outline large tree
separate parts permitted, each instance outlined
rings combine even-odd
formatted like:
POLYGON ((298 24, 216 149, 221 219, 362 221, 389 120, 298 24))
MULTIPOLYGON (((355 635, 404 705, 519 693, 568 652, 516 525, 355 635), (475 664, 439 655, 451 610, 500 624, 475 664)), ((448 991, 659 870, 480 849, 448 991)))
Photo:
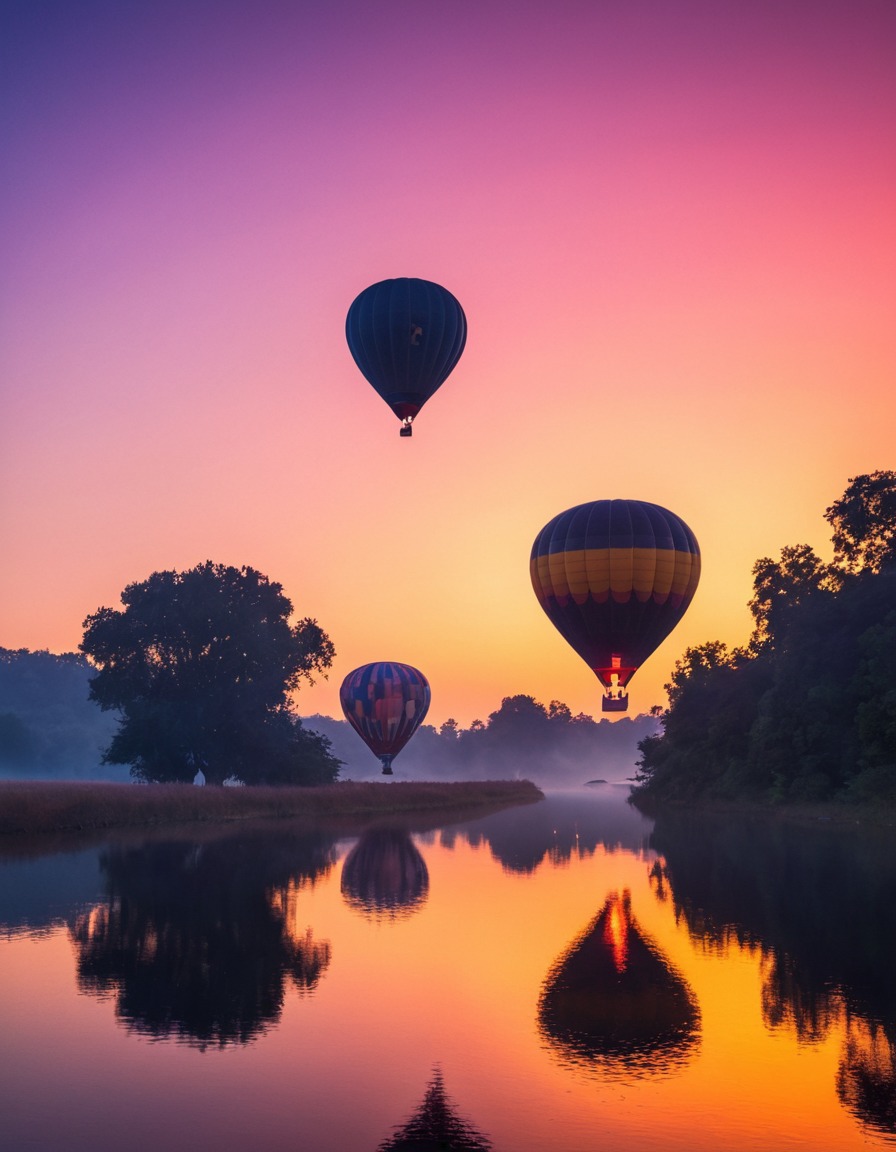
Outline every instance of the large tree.
POLYGON ((783 548, 780 563, 764 557, 753 566, 754 593, 750 603, 756 626, 748 648, 731 652, 717 642, 688 649, 667 686, 670 707, 661 715, 662 734, 642 740, 637 792, 646 799, 689 799, 694 797, 759 795, 776 799, 810 801, 837 799, 894 803, 896 794, 896 472, 877 472, 852 478, 843 496, 826 510, 825 517, 833 529, 834 562, 826 565, 806 544, 783 548))
POLYGON ((331 665, 335 648, 313 618, 290 623, 293 607, 280 586, 250 567, 235 568, 208 561, 189 570, 154 572, 148 579, 126 586, 121 596, 124 609, 101 608, 85 620, 81 650, 97 670, 90 682, 90 697, 104 709, 119 709, 122 715, 119 728, 103 758, 106 763, 130 764, 133 777, 149 781, 190 781, 199 767, 211 784, 235 775, 247 783, 325 783, 336 779, 339 765, 326 739, 303 729, 289 702, 291 693, 331 665))

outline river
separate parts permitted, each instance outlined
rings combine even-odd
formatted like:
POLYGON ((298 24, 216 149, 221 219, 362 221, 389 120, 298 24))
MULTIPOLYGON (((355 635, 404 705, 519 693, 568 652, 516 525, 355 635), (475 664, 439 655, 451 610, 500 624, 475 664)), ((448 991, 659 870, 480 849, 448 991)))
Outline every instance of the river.
POLYGON ((383 1152, 431 1148, 502 1152, 640 1152, 882 1148, 896 1145, 896 859, 887 833, 820 824, 806 827, 746 818, 644 817, 628 804, 622 786, 598 785, 462 824, 382 826, 351 835, 311 834, 283 821, 179 836, 157 832, 94 844, 70 842, 48 854, 5 846, 0 859, 0 1145, 14 1152, 196 1151, 383 1152))

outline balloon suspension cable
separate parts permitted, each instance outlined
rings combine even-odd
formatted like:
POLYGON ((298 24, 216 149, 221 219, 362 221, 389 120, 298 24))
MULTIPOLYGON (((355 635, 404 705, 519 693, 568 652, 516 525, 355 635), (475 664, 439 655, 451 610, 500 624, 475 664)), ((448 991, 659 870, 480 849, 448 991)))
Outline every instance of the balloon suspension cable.
POLYGON ((380 756, 381 761, 383 766, 382 770, 382 774, 387 775, 393 775, 392 766, 393 755, 385 754, 380 756))
POLYGON ((400 437, 408 437, 412 436, 412 425, 413 417, 406 417, 402 419, 400 430, 400 437))

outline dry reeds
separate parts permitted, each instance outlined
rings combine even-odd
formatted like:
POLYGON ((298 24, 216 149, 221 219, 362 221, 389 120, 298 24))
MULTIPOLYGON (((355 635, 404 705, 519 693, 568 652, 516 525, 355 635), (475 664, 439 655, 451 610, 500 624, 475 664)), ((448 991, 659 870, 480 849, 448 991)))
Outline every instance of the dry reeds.
POLYGON ((106 783, 19 781, 0 783, 0 836, 200 823, 213 823, 262 818, 305 818, 315 822, 345 818, 378 818, 401 814, 441 812, 455 816, 459 812, 473 812, 535 802, 543 795, 530 781, 342 783, 312 788, 286 787, 196 787, 185 784, 138 785, 106 783))

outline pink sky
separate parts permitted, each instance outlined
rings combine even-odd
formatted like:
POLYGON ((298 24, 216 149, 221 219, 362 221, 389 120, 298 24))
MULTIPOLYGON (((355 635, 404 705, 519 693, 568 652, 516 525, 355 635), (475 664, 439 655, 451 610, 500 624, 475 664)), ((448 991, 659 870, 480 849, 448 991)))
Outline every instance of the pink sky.
POLYGON ((542 614, 529 584, 528 557, 535 534, 557 511, 591 499, 625 497, 659 502, 687 520, 703 548, 703 579, 687 617, 631 682, 631 715, 665 701, 663 686, 686 645, 747 640, 752 563, 801 541, 830 556, 825 509, 858 473, 896 467, 896 6, 889 0, 480 4, 297 4, 11 0, 0 15, 0 253, 0 646, 75 650, 85 616, 155 570, 212 561, 258 567, 328 631, 338 651, 329 679, 299 695, 299 710, 339 716, 338 687, 348 670, 373 659, 414 663, 432 682, 431 720, 483 718, 519 691, 596 714, 598 684, 542 614), (344 342, 345 311, 361 288, 391 276, 421 276, 449 287, 466 310, 470 336, 459 366, 402 441, 395 418, 358 373, 344 342))

